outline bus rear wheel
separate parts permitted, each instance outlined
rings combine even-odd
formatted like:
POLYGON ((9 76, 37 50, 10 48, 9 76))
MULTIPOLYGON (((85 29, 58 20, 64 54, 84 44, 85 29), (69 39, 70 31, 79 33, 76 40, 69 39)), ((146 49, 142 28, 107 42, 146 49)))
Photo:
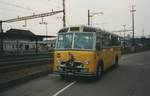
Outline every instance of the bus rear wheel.
POLYGON ((115 57, 115 62, 114 66, 117 67, 119 66, 119 63, 118 56, 115 57))
POLYGON ((64 74, 60 74, 60 78, 63 79, 67 78, 66 77, 64 74))

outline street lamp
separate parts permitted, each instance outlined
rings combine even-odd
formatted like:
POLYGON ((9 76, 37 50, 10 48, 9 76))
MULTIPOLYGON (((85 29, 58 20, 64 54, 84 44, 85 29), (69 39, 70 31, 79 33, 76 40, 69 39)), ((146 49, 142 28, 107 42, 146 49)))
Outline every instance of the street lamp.
POLYGON ((105 13, 101 12, 97 12, 93 13, 89 11, 91 10, 88 10, 88 25, 93 25, 92 24, 92 18, 93 16, 101 14, 102 15, 105 13), (91 21, 91 24, 90 23, 91 21))
POLYGON ((43 21, 38 24, 42 24, 45 25, 46 31, 46 41, 47 39, 47 34, 48 32, 47 27, 48 23, 47 22, 43 22, 43 21))

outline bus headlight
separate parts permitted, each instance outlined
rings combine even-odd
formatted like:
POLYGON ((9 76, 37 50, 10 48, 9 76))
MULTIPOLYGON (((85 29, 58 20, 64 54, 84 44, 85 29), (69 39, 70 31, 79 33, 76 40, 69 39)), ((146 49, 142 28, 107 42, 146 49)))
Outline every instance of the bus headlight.
POLYGON ((57 60, 58 65, 59 64, 61 64, 61 59, 59 57, 57 60))
POLYGON ((89 64, 89 60, 85 60, 84 63, 84 64, 88 65, 89 64))
POLYGON ((64 64, 60 64, 60 67, 66 67, 66 65, 64 64))

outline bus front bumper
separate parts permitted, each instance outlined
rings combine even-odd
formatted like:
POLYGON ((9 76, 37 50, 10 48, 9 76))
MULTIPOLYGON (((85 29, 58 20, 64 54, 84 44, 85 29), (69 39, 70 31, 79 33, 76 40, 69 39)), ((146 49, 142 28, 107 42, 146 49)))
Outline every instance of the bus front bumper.
POLYGON ((95 73, 85 72, 74 72, 60 71, 55 71, 54 74, 57 74, 65 76, 73 76, 86 77, 90 77, 95 76, 95 73))

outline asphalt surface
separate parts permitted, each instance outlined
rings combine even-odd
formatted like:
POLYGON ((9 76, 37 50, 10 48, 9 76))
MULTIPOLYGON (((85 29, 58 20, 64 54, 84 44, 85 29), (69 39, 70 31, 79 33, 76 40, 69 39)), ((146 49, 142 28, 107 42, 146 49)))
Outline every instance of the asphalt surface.
POLYGON ((16 86, 0 93, 0 96, 150 96, 150 51, 147 51, 147 52, 131 54, 122 56, 119 63, 119 67, 115 68, 112 68, 105 72, 104 76, 103 76, 102 80, 96 81, 94 79, 88 78, 80 78, 76 79, 72 78, 69 78, 65 80, 60 78, 59 76, 51 74, 47 76, 32 80, 16 86))

